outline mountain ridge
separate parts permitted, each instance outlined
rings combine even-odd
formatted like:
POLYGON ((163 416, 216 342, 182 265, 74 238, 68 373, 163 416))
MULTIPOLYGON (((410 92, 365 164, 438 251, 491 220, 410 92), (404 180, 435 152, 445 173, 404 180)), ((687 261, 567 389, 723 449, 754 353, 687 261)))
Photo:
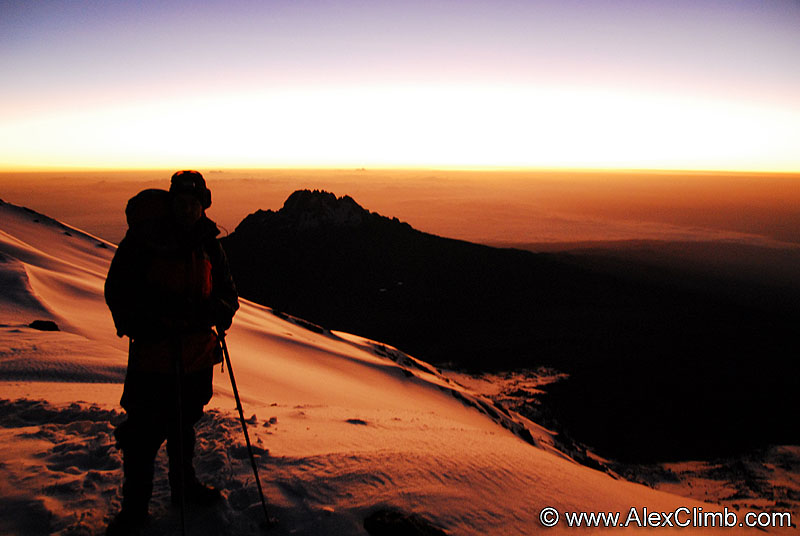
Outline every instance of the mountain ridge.
POLYGON ((606 266, 597 267, 573 255, 495 248, 423 233, 400 221, 369 212, 349 197, 319 191, 304 191, 277 212, 263 211, 247 218, 223 242, 242 296, 327 327, 379 339, 433 364, 474 371, 511 370, 551 366, 570 374, 570 380, 554 385, 546 394, 557 416, 577 439, 613 457, 703 456, 717 450, 721 436, 732 451, 750 445, 751 438, 734 432, 731 414, 744 415, 772 441, 791 443, 800 439, 780 424, 792 402, 797 382, 781 372, 800 350, 792 327, 800 318, 799 310, 776 302, 750 303, 745 287, 688 285, 682 280, 653 279, 606 266), (671 422, 700 406, 723 418, 686 423, 680 432, 672 425, 648 429, 646 422, 671 422), (359 215, 325 219, 318 214, 359 215), (758 354, 761 367, 747 365, 758 354))

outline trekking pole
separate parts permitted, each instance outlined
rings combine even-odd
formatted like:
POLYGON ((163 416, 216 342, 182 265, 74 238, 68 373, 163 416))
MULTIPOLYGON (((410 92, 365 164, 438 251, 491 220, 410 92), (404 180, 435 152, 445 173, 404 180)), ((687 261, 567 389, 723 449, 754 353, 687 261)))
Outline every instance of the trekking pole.
POLYGON ((269 516, 265 499, 259 476, 257 467, 250 441, 242 406, 236 385, 230 357, 227 346, 224 332, 220 332, 218 335, 226 362, 237 407, 244 434, 245 440, 257 487, 266 521, 267 528, 272 524, 269 516))
POLYGON ((182 358, 183 349, 180 339, 177 339, 175 346, 175 363, 176 385, 176 398, 177 430, 179 454, 180 503, 181 525, 181 535, 186 536, 187 532, 186 525, 186 494, 185 471, 185 459, 183 429, 182 392, 182 377, 184 372, 182 358))

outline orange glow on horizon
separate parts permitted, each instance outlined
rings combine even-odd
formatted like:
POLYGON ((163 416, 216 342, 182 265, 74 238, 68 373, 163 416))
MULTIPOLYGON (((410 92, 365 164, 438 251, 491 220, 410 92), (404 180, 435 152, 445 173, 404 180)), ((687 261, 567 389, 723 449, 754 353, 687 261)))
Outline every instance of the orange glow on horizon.
POLYGON ((172 168, 177 167, 232 168, 319 168, 562 169, 671 169, 767 171, 800 171, 800 157, 791 150, 799 135, 800 112, 693 98, 595 90, 485 87, 383 88, 364 89, 302 90, 265 93, 218 94, 179 100, 155 101, 122 107, 90 108, 17 120, 0 126, 4 148, 0 155, 0 167, 7 170, 69 168, 172 168))

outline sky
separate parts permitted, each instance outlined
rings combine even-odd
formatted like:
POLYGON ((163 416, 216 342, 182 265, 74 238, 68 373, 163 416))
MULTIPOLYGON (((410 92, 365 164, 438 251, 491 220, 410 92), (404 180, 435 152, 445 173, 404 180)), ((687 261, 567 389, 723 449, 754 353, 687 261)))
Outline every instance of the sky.
POLYGON ((597 0, 593 1, 453 0, 308 0, 164 2, 66 1, 38 2, 0 0, 0 169, 68 168, 431 167, 605 168, 800 171, 800 3, 795 0, 597 0))

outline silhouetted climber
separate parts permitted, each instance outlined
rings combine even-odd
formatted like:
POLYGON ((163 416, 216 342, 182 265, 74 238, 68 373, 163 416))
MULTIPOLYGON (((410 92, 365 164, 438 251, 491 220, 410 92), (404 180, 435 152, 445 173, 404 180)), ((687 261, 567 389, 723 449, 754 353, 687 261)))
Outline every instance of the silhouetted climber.
POLYGON ((239 303, 225 254, 217 238, 219 229, 204 213, 211 203, 211 195, 201 174, 195 171, 181 171, 173 174, 169 191, 153 189, 142 191, 129 201, 126 210, 129 228, 112 261, 105 285, 105 296, 119 336, 130 337, 128 365, 121 403, 128 417, 114 432, 123 457, 122 509, 109 525, 107 535, 126 534, 143 525, 147 520, 149 500, 152 494, 155 456, 166 438, 169 461, 169 478, 172 504, 193 503, 207 506, 221 498, 219 491, 198 481, 192 463, 195 440, 194 426, 212 395, 213 366, 222 361, 219 341, 211 326, 224 333, 229 327, 239 303))

